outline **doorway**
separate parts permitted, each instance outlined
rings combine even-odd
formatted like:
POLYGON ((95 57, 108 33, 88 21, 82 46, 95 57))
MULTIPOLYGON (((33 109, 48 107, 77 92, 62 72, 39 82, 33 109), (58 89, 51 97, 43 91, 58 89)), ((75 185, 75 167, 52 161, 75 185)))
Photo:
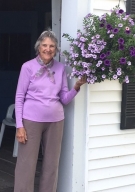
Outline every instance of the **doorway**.
POLYGON ((0 87, 1 91, 0 98, 0 107, 1 111, 0 116, 0 122, 5 116, 7 108, 10 104, 14 103, 15 94, 19 72, 23 63, 35 57, 34 44, 40 34, 44 30, 48 28, 52 28, 52 9, 51 0, 1 0, 0 3, 0 87))

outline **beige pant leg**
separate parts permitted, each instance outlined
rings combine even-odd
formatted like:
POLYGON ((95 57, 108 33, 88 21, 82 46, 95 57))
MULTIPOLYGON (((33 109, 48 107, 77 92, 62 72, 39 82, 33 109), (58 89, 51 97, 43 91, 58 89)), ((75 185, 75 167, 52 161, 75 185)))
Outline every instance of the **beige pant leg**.
POLYGON ((28 141, 24 144, 19 143, 18 155, 17 160, 15 171, 15 181, 14 192, 34 192, 34 183, 35 173, 38 156, 41 138, 44 127, 44 123, 40 123, 34 122, 28 120, 24 120, 24 126, 26 130, 28 138, 28 141))
POLYGON ((61 149, 62 138, 63 134, 63 130, 64 120, 57 122, 48 123, 48 128, 44 132, 42 136, 43 150, 43 158, 41 175, 39 188, 39 192, 56 192, 58 175, 58 171, 59 161, 61 149))

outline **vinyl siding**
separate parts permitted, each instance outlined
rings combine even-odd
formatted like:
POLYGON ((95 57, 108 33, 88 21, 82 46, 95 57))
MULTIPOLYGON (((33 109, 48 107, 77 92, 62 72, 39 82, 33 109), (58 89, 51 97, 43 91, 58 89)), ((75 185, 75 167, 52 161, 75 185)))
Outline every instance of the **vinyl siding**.
POLYGON ((87 164, 88 170, 87 176, 88 182, 88 192, 127 192, 127 190, 130 192, 135 191, 135 130, 120 130, 120 124, 121 102, 121 94, 122 86, 117 81, 110 81, 106 80, 105 82, 87 86, 89 90, 88 93, 88 131, 87 144, 88 154, 87 156, 88 160, 87 164))

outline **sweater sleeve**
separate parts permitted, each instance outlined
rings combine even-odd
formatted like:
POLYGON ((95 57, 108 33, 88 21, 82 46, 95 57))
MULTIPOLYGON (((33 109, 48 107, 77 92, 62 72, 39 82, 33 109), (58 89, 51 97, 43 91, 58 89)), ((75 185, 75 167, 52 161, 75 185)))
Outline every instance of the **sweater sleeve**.
POLYGON ((61 102, 66 105, 71 102, 73 98, 77 95, 78 92, 73 88, 69 91, 68 87, 67 78, 66 72, 64 69, 62 80, 62 84, 60 94, 59 92, 60 100, 61 102))
POLYGON ((23 65, 21 69, 19 77, 18 82, 16 93, 15 100, 15 107, 16 123, 16 128, 24 127, 23 126, 22 118, 23 112, 23 107, 25 99, 25 97, 30 81, 30 71, 27 66, 28 65, 23 65))

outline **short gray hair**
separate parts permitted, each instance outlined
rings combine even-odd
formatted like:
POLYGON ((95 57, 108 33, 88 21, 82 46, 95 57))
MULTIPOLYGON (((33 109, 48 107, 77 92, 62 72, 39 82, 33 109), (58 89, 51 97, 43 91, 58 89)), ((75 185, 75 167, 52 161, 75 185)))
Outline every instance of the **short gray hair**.
POLYGON ((58 46, 58 41, 56 36, 54 32, 50 30, 45 30, 47 31, 43 31, 37 40, 34 47, 36 52, 36 56, 37 55, 39 54, 39 50, 38 49, 41 43, 45 38, 49 38, 55 43, 56 47, 56 53, 60 51, 59 47, 58 46))

